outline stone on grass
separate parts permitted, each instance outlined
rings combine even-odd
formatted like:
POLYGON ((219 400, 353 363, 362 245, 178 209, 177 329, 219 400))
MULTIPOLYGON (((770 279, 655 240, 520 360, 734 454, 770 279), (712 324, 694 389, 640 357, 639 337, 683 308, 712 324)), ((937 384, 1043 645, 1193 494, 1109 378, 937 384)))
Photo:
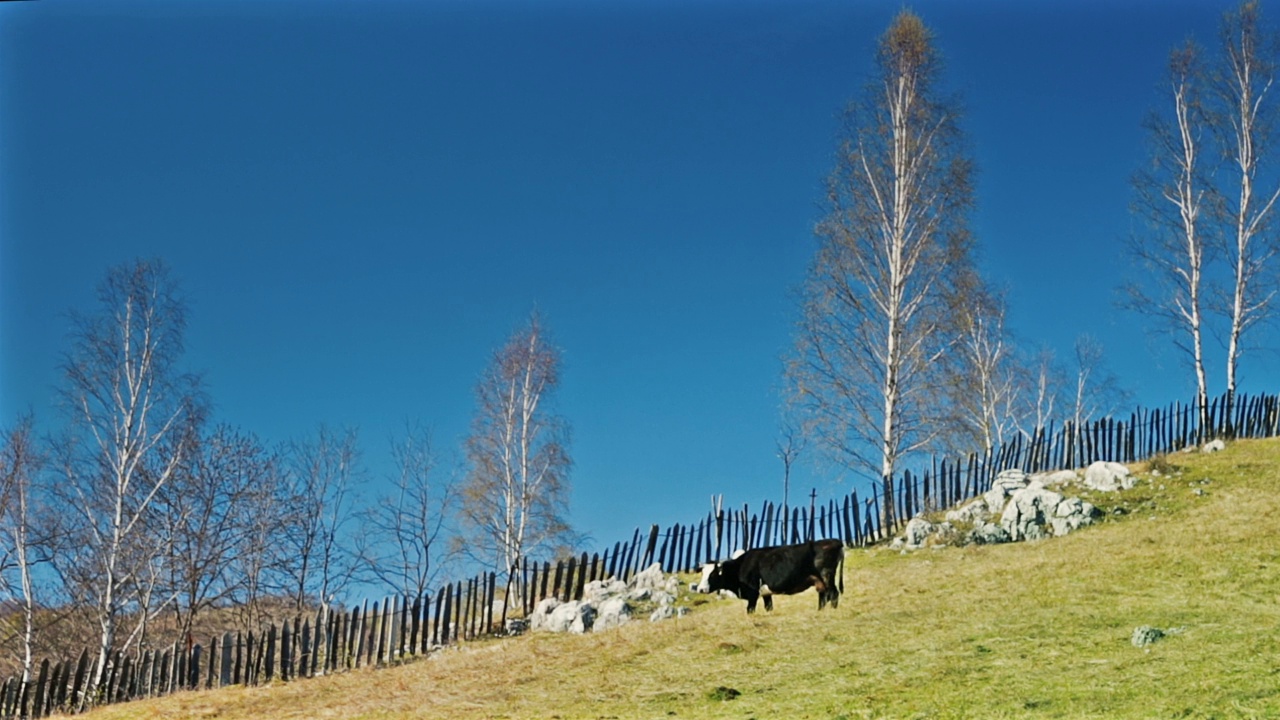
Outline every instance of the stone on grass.
POLYGON ((599 606, 598 614, 592 628, 593 632, 615 628, 624 624, 631 618, 631 608, 623 597, 617 596, 604 600, 599 606))
POLYGON ((1089 488, 1100 491, 1108 492, 1131 489, 1136 483, 1136 479, 1130 473, 1127 467, 1119 463, 1098 461, 1091 464, 1086 470, 1084 484, 1089 488))
POLYGON ((1010 542, 1011 538, 1007 530, 1000 525, 988 522, 974 529, 970 534, 970 539, 976 544, 996 544, 1010 542))
POLYGON ((1141 648, 1160 640, 1165 637, 1165 632, 1155 627, 1143 625, 1135 628, 1131 637, 1131 645, 1141 648))
POLYGON ((948 511, 946 515, 946 521, 954 523, 969 523, 976 526, 986 521, 993 515, 985 499, 980 498, 956 510, 948 511))
POLYGON ((1014 541, 1039 539, 1047 536, 1045 529, 1057 506, 1063 499, 1062 495, 1045 488, 1039 483, 1034 483, 1012 494, 1010 500, 1001 517, 1001 524, 1014 541))
POLYGON ((1220 439, 1216 439, 1204 445, 1201 450, 1204 453, 1210 453, 1219 452, 1225 449, 1225 443, 1220 439))

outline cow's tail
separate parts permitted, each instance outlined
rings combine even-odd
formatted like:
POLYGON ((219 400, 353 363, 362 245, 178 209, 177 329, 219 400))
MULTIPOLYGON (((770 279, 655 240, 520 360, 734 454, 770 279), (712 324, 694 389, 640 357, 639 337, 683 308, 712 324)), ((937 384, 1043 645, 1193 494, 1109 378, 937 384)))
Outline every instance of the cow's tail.
POLYGON ((837 566, 837 583, 839 592, 842 596, 845 590, 844 585, 844 568, 846 549, 842 543, 840 551, 840 554, 837 566))

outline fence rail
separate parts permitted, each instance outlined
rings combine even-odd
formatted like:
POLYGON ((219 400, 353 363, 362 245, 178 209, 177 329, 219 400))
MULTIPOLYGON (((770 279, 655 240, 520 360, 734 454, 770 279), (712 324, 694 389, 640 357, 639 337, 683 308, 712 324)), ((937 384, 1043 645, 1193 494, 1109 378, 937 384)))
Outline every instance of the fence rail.
POLYGON ((523 561, 508 573, 504 587, 493 572, 443 586, 436 593, 417 597, 389 597, 340 610, 327 608, 258 633, 227 633, 204 644, 177 644, 133 656, 116 652, 108 659, 102 682, 94 687, 97 669, 87 649, 77 661, 43 662, 28 680, 13 676, 0 685, 0 720, 35 718, 186 690, 285 681, 403 662, 437 648, 505 631, 509 609, 519 608, 526 617, 542 598, 581 599, 587 582, 613 577, 625 580, 656 562, 668 573, 692 571, 735 550, 836 536, 849 546, 867 546, 892 536, 906 520, 918 513, 953 506, 983 494, 1000 471, 1016 467, 1030 473, 1083 466, 1098 460, 1134 462, 1216 438, 1255 438, 1280 436, 1280 396, 1220 397, 1205 408, 1177 403, 1161 409, 1135 411, 1127 420, 1104 419, 1076 428, 1068 423, 1055 430, 1053 425, 984 453, 936 461, 918 473, 907 472, 860 498, 856 491, 819 503, 813 491, 806 507, 764 502, 755 513, 748 507, 712 512, 695 523, 651 527, 598 553, 568 558, 555 563, 523 561))

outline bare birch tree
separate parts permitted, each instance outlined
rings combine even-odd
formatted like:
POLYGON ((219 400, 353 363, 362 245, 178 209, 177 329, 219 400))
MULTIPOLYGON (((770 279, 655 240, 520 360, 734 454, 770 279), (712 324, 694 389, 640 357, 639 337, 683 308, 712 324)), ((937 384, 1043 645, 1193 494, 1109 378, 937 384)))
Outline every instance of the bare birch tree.
POLYGON ((1103 345, 1095 338, 1086 334, 1078 337, 1075 344, 1075 375, 1071 393, 1070 419, 1073 427, 1073 442, 1087 423, 1109 415, 1118 407, 1128 401, 1128 394, 1120 385, 1115 375, 1105 365, 1103 345))
POLYGON ((165 266, 158 261, 139 261, 110 270, 98 293, 100 313, 88 316, 76 315, 72 349, 63 363, 65 381, 61 396, 70 415, 70 440, 65 446, 67 476, 59 485, 67 512, 74 521, 76 551, 66 558, 80 573, 82 588, 95 610, 100 632, 96 684, 116 643, 117 625, 131 599, 125 590, 141 579, 134 574, 140 563, 126 561, 126 552, 140 546, 133 541, 152 509, 156 494, 172 479, 185 449, 181 443, 165 443, 184 421, 198 397, 198 378, 180 372, 177 364, 183 348, 185 306, 165 266))
POLYGON ((466 444, 469 471, 461 491, 461 517, 467 546, 471 555, 503 572, 512 569, 518 561, 534 551, 552 549, 571 534, 566 520, 571 462, 567 447, 569 430, 567 422, 553 411, 552 404, 560 380, 561 352, 551 344, 538 312, 533 312, 527 324, 516 331, 494 355, 476 387, 477 408, 466 444))
POLYGON ((940 98, 937 84, 942 66, 930 32, 916 14, 903 10, 879 40, 876 74, 860 102, 851 108, 849 128, 828 186, 829 213, 817 228, 819 248, 802 289, 802 310, 796 350, 787 370, 793 395, 828 454, 836 461, 882 479, 886 510, 892 509, 892 479, 899 457, 928 445, 939 428, 927 418, 931 411, 934 362, 952 341, 945 311, 950 288, 971 262, 966 213, 971 204, 971 163, 963 150, 956 105, 940 98))
POLYGON ((14 602, 21 611, 21 664, 23 681, 30 681, 34 659, 36 595, 33 568, 47 558, 42 551, 42 533, 35 525, 35 480, 43 465, 43 459, 33 436, 33 420, 29 414, 18 421, 15 427, 5 432, 0 450, 0 608, 14 602))
POLYGON ((1046 428, 1050 422, 1057 418, 1063 402, 1062 395, 1066 386, 1066 378, 1051 349, 1041 348, 1030 362, 1027 391, 1023 395, 1023 411, 1018 415, 1023 423, 1019 428, 1025 435, 1032 436, 1038 428, 1046 428))
POLYGON ((1124 306, 1156 318, 1160 331, 1170 331, 1175 346, 1193 369, 1196 387, 1196 404, 1203 424, 1207 425, 1208 393, 1203 344, 1205 325, 1204 308, 1209 244, 1207 222, 1213 196, 1204 173, 1206 115, 1199 90, 1203 80, 1199 49, 1190 41, 1170 55, 1167 89, 1171 107, 1162 113, 1153 113, 1145 123, 1152 147, 1149 165, 1136 174, 1133 181, 1136 193, 1135 210, 1149 221, 1149 231, 1131 238, 1127 250, 1142 268, 1141 281, 1130 281, 1124 288, 1124 306))
POLYGON ((1223 151, 1233 172, 1234 192, 1222 192, 1228 203, 1227 255, 1232 265, 1233 282, 1227 312, 1230 319, 1226 365, 1227 411, 1234 405, 1239 360, 1247 331, 1271 313, 1278 283, 1269 267, 1280 248, 1274 233, 1269 231, 1273 210, 1280 195, 1280 182, 1267 162, 1275 163, 1272 140, 1276 119, 1276 106, 1268 95, 1276 74, 1276 43, 1273 34, 1263 27, 1259 2, 1248 0, 1224 16, 1222 35, 1224 56, 1221 69, 1214 75, 1213 88, 1218 97, 1218 110, 1210 121, 1222 136, 1223 151))
POLYGON ((448 560, 449 551, 445 537, 456 500, 454 484, 437 476, 439 472, 429 433, 415 425, 408 425, 403 436, 392 441, 392 450, 396 471, 389 493, 382 496, 363 514, 362 553, 364 565, 377 580, 408 596, 418 597, 426 593, 448 560))
POLYGON ((959 335, 953 347, 951 366, 956 376, 950 381, 952 411, 955 415, 955 431, 965 437, 967 449, 991 450, 1000 446, 1018 432, 1019 418, 1026 377, 1005 324, 1006 308, 1004 298, 977 290, 968 304, 956 313, 959 335))

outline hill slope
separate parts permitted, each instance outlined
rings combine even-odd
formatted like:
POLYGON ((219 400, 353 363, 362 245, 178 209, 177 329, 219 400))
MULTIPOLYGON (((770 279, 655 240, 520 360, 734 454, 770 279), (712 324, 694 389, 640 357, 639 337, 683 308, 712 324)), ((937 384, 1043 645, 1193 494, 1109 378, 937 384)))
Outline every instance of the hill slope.
POLYGON ((944 549, 904 555, 882 549, 850 552, 846 568, 846 592, 838 610, 818 613, 814 593, 778 599, 773 613, 747 617, 740 601, 695 597, 691 615, 665 624, 634 623, 615 631, 585 636, 533 636, 475 644, 410 665, 262 688, 232 688, 106 708, 88 716, 96 720, 148 717, 287 718, 560 718, 1165 717, 1277 717, 1280 708, 1280 441, 1242 441, 1217 454, 1169 457, 1175 467, 1119 496, 1093 498, 1104 509, 1121 504, 1128 512, 1064 538, 1012 545, 944 549), (1146 648, 1134 648, 1129 637, 1138 625, 1183 629, 1146 648))

